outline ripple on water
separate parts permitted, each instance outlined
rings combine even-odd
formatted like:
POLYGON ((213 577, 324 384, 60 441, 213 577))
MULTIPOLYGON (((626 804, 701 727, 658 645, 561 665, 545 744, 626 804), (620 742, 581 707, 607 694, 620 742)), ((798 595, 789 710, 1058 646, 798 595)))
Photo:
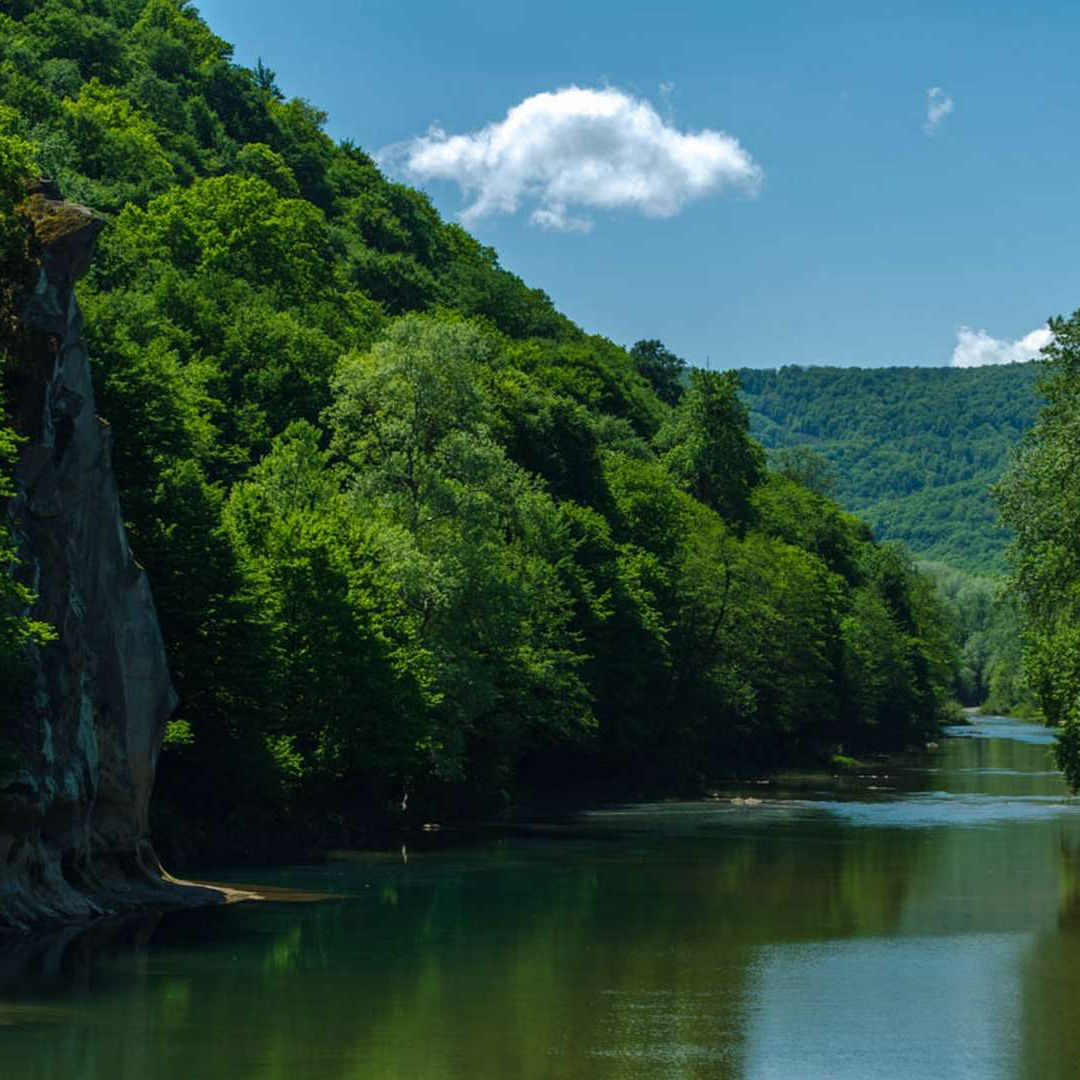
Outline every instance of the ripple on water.
POLYGON ((964 738, 1003 739, 1038 745, 1053 745, 1056 741, 1056 736, 1053 730, 1039 724, 996 717, 987 717, 970 724, 949 726, 943 730, 947 737, 964 738))
POLYGON ((903 799, 862 802, 823 801, 807 804, 808 808, 828 813, 853 826, 868 826, 906 828, 948 827, 971 827, 997 825, 1008 822, 1038 821, 1064 817, 1077 817, 1080 806, 1080 800, 1056 796, 1012 796, 933 792, 907 796, 903 799))
POLYGON ((956 827, 964 828, 1071 818, 1080 821, 1080 798, 1057 795, 1007 795, 937 791, 864 799, 808 798, 776 798, 741 802, 652 804, 611 808, 590 812, 586 816, 596 822, 633 829, 638 821, 650 832, 682 832, 735 825, 768 826, 807 821, 828 817, 853 827, 906 828, 956 827))
POLYGON ((967 775, 1018 776, 1029 778, 1055 777, 1060 779, 1063 775, 1060 770, 1055 769, 1037 770, 994 767, 966 767, 962 768, 944 767, 914 767, 910 766, 898 771, 906 773, 945 774, 967 775))

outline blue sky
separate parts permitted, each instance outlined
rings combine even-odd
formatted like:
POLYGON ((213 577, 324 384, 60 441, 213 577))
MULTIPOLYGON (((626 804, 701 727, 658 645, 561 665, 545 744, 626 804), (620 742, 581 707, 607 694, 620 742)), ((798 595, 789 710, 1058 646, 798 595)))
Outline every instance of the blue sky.
MULTIPOLYGON (((400 4, 346 0, 196 0, 196 6, 245 64, 262 56, 287 94, 304 96, 330 113, 329 132, 374 152, 423 136, 434 124, 449 134, 473 134, 535 95, 570 87, 619 92, 630 107, 650 102, 667 141, 706 130, 730 135, 761 175, 756 188, 732 165, 719 192, 684 191, 679 210, 651 205, 589 206, 613 198, 572 184, 565 220, 592 223, 588 232, 546 227, 529 219, 547 206, 530 174, 520 178, 518 208, 468 218, 468 228, 499 251, 504 265, 550 293, 559 307, 586 328, 625 344, 655 336, 692 362, 722 366, 948 364, 966 327, 956 359, 971 363, 1017 356, 1009 345, 1039 329, 1049 315, 1080 308, 1080 140, 1075 136, 1080 108, 1080 8, 1066 4, 854 3, 550 2, 523 4, 482 0, 400 4), (954 103, 930 134, 926 130, 929 89, 954 103)), ((456 217, 475 200, 450 178, 462 160, 406 175, 408 156, 398 152, 399 177, 426 189, 445 216, 456 217)), ((655 141, 632 150, 648 165, 660 154, 655 141)), ((525 121, 513 129, 537 138, 541 162, 555 160, 525 121)))

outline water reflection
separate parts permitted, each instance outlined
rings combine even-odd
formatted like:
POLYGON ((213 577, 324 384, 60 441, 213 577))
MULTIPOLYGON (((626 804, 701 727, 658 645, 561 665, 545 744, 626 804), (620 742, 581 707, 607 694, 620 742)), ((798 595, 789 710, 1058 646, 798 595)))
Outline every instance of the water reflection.
POLYGON ((1026 744, 1052 746, 1055 740, 1054 732, 1047 727, 1029 722, 1011 720, 1003 717, 978 718, 969 724, 952 726, 946 729, 946 736, 954 738, 974 738, 1021 742, 1026 744))
POLYGON ((1015 1019, 1019 987, 1012 974, 1030 942, 1027 934, 968 934, 955 936, 857 940, 760 951, 752 993, 758 1005, 751 1028, 745 1075, 749 1078, 831 1078, 841 1080, 909 1080, 916 1077, 976 1077, 987 1080, 1019 1075, 1020 1050, 1015 1019))
POLYGON ((1076 806, 1047 762, 1046 729, 992 721, 944 743, 939 754, 901 770, 820 792, 769 790, 760 800, 626 807, 567 821, 483 836, 455 847, 370 856, 252 876, 286 888, 335 894, 322 904, 269 903, 151 917, 0 949, 0 1062, 18 1078, 223 1078, 664 1077, 833 1078, 1074 1076, 1080 1040, 1080 843, 1076 806))

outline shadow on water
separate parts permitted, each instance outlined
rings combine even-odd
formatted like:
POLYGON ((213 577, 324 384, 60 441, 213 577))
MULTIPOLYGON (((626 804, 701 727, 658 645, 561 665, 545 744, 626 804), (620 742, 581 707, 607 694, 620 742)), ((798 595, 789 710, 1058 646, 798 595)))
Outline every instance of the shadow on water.
POLYGON ((622 1077, 978 1078, 1075 1075, 1072 1040, 1080 1037, 1080 845, 1075 806, 1048 763, 1041 729, 987 723, 985 732, 946 739, 940 753, 893 775, 891 791, 867 780, 863 790, 773 793, 759 801, 651 804, 485 835, 430 851, 369 855, 266 872, 263 883, 337 896, 318 904, 265 903, 166 914, 0 947, 0 1059, 20 1078, 157 1078, 622 1077))

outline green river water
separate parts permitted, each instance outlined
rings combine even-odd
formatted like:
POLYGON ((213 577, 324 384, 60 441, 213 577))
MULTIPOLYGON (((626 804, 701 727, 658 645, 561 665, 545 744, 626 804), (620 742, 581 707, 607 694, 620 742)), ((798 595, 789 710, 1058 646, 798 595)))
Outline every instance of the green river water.
POLYGON ((5 1080, 247 1080, 344 1080, 354 1078, 781 1078, 785 1080, 898 1080, 1080 1077, 1080 802, 1069 798, 1049 759, 1051 733, 1034 725, 989 718, 948 738, 924 762, 845 783, 782 793, 775 784, 742 790, 751 800, 635 805, 461 838, 438 833, 430 849, 359 855, 320 865, 233 874, 229 879, 335 894, 322 902, 270 902, 149 916, 0 948, 0 1076, 5 1080))

